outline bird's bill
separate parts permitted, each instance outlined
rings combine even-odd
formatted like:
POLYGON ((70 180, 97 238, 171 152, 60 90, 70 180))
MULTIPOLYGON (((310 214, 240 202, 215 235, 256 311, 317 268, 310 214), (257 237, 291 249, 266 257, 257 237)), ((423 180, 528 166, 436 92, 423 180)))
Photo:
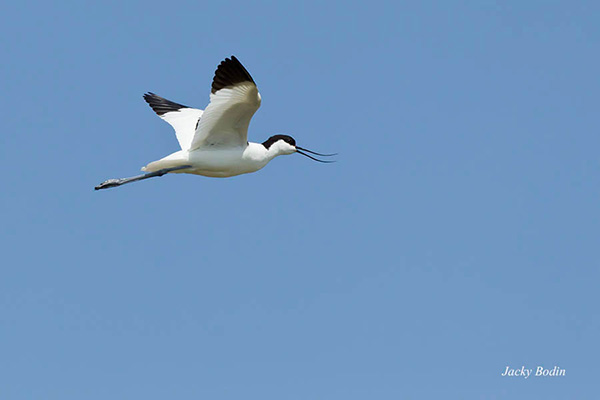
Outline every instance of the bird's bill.
POLYGON ((306 153, 309 153, 320 156, 328 157, 337 155, 337 153, 327 154, 323 154, 319 153, 303 148, 296 146, 296 152, 300 154, 305 156, 315 161, 323 163, 332 163, 336 161, 334 160, 321 160, 314 157, 306 153))

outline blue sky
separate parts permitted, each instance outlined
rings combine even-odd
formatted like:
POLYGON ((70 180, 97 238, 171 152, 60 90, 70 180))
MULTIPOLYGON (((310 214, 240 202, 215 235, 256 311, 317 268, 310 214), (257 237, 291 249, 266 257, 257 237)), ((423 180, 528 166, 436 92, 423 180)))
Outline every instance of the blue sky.
POLYGON ((479 399, 547 399, 586 398, 598 392, 598 241, 600 237, 598 136, 599 6, 594 2, 539 1, 519 2, 244 2, 98 2, 21 2, 5 3, 0 20, 2 63, 1 207, 0 352, 0 397, 8 399, 479 399), (336 164, 322 165, 296 155, 278 158, 258 173, 226 179, 171 175, 96 193, 92 188, 105 179, 137 174, 140 167, 178 149, 171 128, 155 116, 140 96, 148 90, 189 106, 205 107, 215 66, 233 53, 245 64, 259 86, 264 102, 250 125, 249 140, 261 142, 276 132, 292 135, 301 147, 340 154, 336 164), (566 368, 565 378, 501 378, 506 367, 538 366, 566 368))

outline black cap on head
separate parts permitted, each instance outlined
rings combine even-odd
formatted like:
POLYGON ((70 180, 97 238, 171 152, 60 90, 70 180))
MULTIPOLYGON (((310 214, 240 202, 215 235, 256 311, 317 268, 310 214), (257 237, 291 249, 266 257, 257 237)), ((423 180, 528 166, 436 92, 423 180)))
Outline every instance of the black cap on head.
POLYGON ((287 135, 279 134, 280 135, 276 135, 272 136, 264 142, 262 143, 265 148, 269 149, 271 145, 280 140, 282 140, 289 144, 293 146, 297 146, 295 141, 292 137, 287 135))

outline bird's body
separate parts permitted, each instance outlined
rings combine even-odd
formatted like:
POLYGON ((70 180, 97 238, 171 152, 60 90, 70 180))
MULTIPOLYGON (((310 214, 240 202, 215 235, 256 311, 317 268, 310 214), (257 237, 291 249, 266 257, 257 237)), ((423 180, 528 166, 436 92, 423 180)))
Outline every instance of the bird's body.
POLYGON ((141 169, 146 172, 154 172, 162 169, 187 165, 191 167, 176 171, 173 173, 186 173, 200 175, 210 177, 229 177, 247 173, 255 172, 263 168, 271 160, 278 154, 272 153, 261 144, 248 142, 246 146, 227 148, 202 148, 191 151, 185 151, 181 150, 159 160, 150 163, 141 169))
POLYGON ((213 177, 229 177, 258 171, 277 156, 297 152, 317 161, 323 162, 303 152, 326 156, 297 146, 293 138, 286 135, 276 135, 261 143, 248 142, 247 133, 250 120, 261 104, 261 98, 257 87, 249 73, 233 55, 219 64, 213 79, 209 104, 205 110, 196 109, 173 102, 152 93, 145 94, 144 99, 157 114, 174 128, 181 150, 148 164, 141 169, 147 173, 130 178, 110 179, 97 186, 96 189, 103 189, 170 173, 185 173, 213 177))

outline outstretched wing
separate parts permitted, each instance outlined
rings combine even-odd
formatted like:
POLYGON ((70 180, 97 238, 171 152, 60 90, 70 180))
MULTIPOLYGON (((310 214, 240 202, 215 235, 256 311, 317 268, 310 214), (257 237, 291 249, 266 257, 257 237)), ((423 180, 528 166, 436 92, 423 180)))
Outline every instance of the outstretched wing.
POLYGON ((205 110, 195 132, 190 149, 213 146, 225 146, 230 147, 247 145, 247 131, 251 118, 260 106, 261 98, 257 88, 252 78, 248 72, 235 56, 231 56, 220 63, 215 73, 213 81, 209 104, 205 110))
POLYGON ((192 108, 170 101, 153 93, 149 92, 143 96, 145 100, 155 112, 160 117, 171 125, 175 130, 176 136, 182 150, 189 150, 197 127, 200 119, 203 114, 202 110, 192 108))

